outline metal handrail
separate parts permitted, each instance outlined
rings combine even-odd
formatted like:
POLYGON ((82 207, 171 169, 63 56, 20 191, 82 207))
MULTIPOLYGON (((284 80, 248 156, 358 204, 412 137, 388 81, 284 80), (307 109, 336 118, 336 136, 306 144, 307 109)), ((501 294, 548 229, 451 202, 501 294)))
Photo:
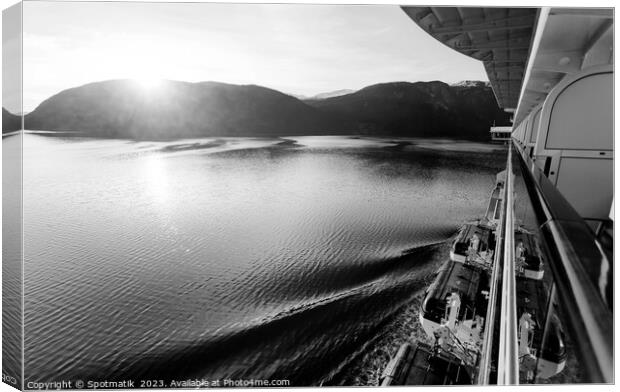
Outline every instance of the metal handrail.
POLYGON ((483 341, 477 378, 479 385, 489 385, 492 360, 492 352, 494 335, 495 321, 495 313, 497 305, 497 295, 500 285, 501 258, 503 254, 501 250, 503 246, 503 226, 501 223, 504 220, 502 211, 500 219, 500 224, 497 231, 495 253, 487 309, 485 321, 485 328, 483 336, 483 341))
POLYGON ((541 234, 541 244, 548 256, 550 268, 558 295, 560 308, 572 336, 578 338, 572 340, 580 355, 580 363, 584 368, 585 381, 604 383, 610 383, 614 381, 613 348, 613 315, 606 298, 606 285, 611 284, 608 271, 610 263, 589 227, 557 189, 517 144, 513 142, 513 146, 517 150, 523 178, 541 234))
POLYGON ((504 241, 505 219, 506 211, 503 207, 505 198, 505 183, 502 195, 501 204, 495 208, 500 208, 500 213, 499 222, 496 229, 496 241, 490 285, 489 295, 485 321, 485 328, 483 336, 483 344, 478 368, 477 381, 479 385, 489 385, 490 381, 491 365, 493 361, 492 357, 494 341, 494 332, 496 320, 496 313, 498 293, 501 286, 501 273, 504 241))
POLYGON ((502 294, 500 312, 500 327, 497 384, 502 385, 517 385, 519 381, 519 368, 517 334, 516 287, 514 255, 514 177, 512 167, 512 149, 508 149, 506 172, 504 206, 505 219, 503 223, 504 239, 502 277, 502 294))

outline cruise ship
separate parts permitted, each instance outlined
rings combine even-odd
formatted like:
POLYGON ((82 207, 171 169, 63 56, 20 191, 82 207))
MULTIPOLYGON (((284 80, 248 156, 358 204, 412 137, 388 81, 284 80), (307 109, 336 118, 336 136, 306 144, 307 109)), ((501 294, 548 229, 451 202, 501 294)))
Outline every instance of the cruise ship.
POLYGON ((512 127, 491 127, 490 140, 507 143, 506 170, 498 174, 485 216, 475 223, 467 223, 456 238, 448 259, 427 291, 420 310, 420 323, 429 340, 408 342, 402 345, 383 372, 382 385, 458 384, 501 385, 578 382, 614 383, 613 328, 613 84, 613 8, 500 8, 403 6, 403 11, 426 32, 450 48, 482 62, 499 106, 512 115, 512 127))

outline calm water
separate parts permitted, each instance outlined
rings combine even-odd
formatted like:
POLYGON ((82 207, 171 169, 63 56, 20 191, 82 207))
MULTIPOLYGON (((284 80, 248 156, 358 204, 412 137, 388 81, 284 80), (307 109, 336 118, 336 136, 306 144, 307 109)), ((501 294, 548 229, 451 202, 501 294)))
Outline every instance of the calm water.
POLYGON ((501 169, 505 156, 484 145, 446 141, 370 139, 335 137, 310 137, 283 139, 205 139, 170 142, 138 142, 48 137, 30 134, 24 137, 25 376, 27 381, 155 377, 159 379, 216 378, 287 378, 293 386, 319 383, 350 359, 381 325, 428 282, 429 245, 447 240, 465 220, 482 215, 496 172, 501 169))

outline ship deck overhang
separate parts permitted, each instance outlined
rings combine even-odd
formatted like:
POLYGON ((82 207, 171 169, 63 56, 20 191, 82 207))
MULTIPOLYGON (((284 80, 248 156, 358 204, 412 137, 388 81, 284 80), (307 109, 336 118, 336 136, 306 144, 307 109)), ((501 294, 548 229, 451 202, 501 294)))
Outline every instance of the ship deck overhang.
POLYGON ((499 106, 507 111, 513 111, 517 108, 531 47, 538 12, 537 8, 463 7, 416 7, 404 6, 403 9, 407 15, 429 34, 450 48, 475 59, 482 61, 499 106))
POLYGON ((613 64, 613 26, 614 10, 610 8, 547 8, 541 9, 532 41, 532 46, 519 97, 519 102, 513 118, 515 126, 519 125, 533 110, 543 103, 555 86, 567 77, 588 68, 613 64))

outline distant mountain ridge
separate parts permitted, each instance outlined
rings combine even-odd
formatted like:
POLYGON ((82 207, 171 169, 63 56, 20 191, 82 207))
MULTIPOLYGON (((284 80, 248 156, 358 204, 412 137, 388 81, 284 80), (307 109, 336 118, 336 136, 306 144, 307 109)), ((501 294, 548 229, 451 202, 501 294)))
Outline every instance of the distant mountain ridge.
POLYGON ((2 134, 15 131, 21 129, 21 116, 16 115, 11 113, 3 107, 2 110, 2 134))
POLYGON ((450 86, 457 87, 490 87, 490 82, 480 81, 467 80, 463 80, 458 82, 457 82, 450 85, 450 86))
POLYGON ((356 91, 351 89, 342 89, 326 92, 320 93, 312 96, 308 96, 300 94, 288 94, 298 99, 304 101, 311 100, 324 99, 344 95, 352 93, 356 91))
POLYGON ((355 92, 355 90, 349 89, 341 89, 339 90, 331 91, 318 94, 312 97, 308 98, 310 100, 315 100, 331 98, 345 95, 350 94, 355 92))
POLYGON ((489 129, 492 124, 508 124, 509 115, 498 107, 490 86, 483 82, 460 84, 452 86, 440 81, 431 82, 395 82, 378 84, 366 87, 352 94, 315 101, 306 101, 323 112, 349 120, 348 127, 356 129, 362 134, 437 137, 451 137, 480 140, 489 140, 489 129))
POLYGON ((27 129, 62 131, 81 131, 93 136, 144 139, 168 139, 207 136, 261 136, 331 132, 336 131, 338 123, 318 110, 292 97, 272 89, 253 85, 242 86, 215 82, 191 83, 165 80, 156 90, 146 90, 132 80, 115 80, 93 83, 63 91, 47 99, 25 118, 27 129))
POLYGON ((372 85, 355 92, 344 90, 329 93, 322 99, 301 100, 278 91, 255 85, 236 85, 214 82, 193 83, 176 81, 164 81, 159 88, 148 90, 131 80, 113 80, 93 83, 65 90, 47 99, 25 117, 25 129, 56 131, 76 131, 90 136, 156 140, 208 136, 258 136, 353 134, 455 137, 466 139, 488 140, 489 125, 508 121, 508 115, 498 108, 490 87, 482 82, 451 86, 442 82, 397 82, 372 85))

